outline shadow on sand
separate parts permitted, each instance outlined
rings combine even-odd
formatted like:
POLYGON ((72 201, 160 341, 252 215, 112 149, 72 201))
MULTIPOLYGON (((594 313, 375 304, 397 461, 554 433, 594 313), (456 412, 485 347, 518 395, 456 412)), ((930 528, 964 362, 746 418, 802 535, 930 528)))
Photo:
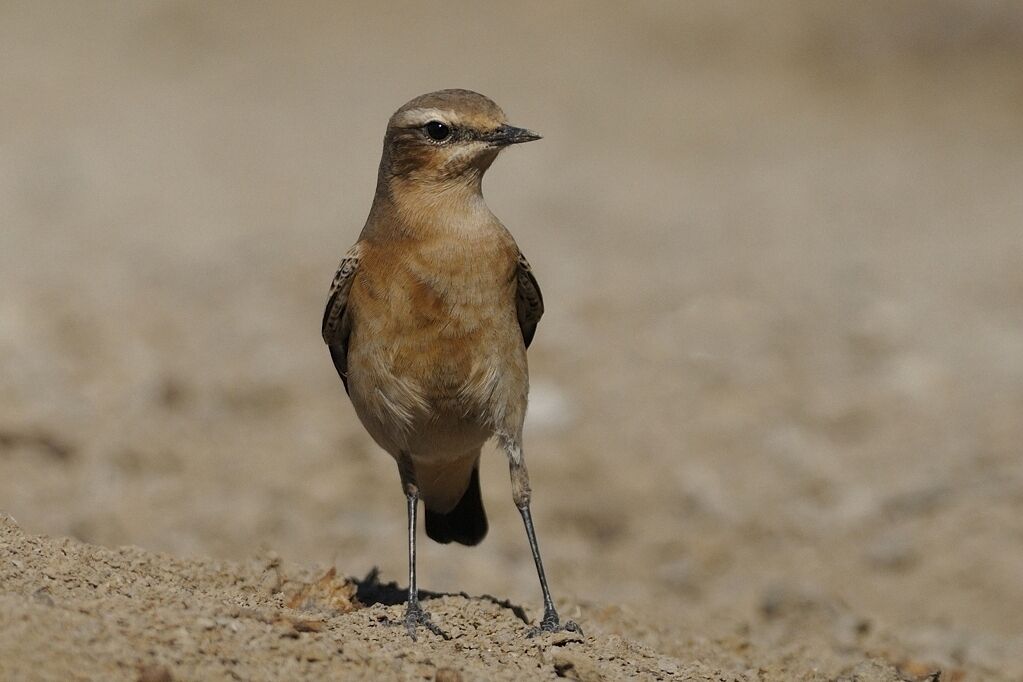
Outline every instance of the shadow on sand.
MULTIPOLYGON (((379 567, 374 567, 360 580, 356 580, 357 590, 356 596, 360 602, 366 606, 371 606, 377 604, 390 605, 405 604, 407 597, 407 588, 402 588, 395 582, 382 583, 379 578, 379 567)), ((419 593, 420 599, 424 601, 447 596, 460 596, 464 598, 486 601, 509 610, 525 624, 530 625, 529 619, 521 606, 513 604, 508 600, 502 600, 490 595, 472 596, 464 592, 453 593, 443 592, 433 592, 421 589, 419 593)))

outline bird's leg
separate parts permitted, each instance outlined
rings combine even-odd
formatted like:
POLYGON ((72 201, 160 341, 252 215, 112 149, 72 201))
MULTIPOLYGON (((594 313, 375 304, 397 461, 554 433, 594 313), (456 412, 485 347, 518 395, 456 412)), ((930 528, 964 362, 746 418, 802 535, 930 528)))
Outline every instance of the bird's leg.
POLYGON ((419 496, 418 486, 416 482, 410 459, 407 455, 403 455, 402 459, 399 463, 399 470, 407 502, 408 524, 409 578, 408 595, 403 623, 410 637, 415 641, 417 637, 416 630, 418 625, 422 625, 435 634, 448 639, 447 635, 436 625, 430 620, 430 614, 423 609, 420 604, 416 576, 416 556, 417 512, 419 496))
POLYGON ((543 596, 544 612, 539 627, 531 630, 529 636, 532 637, 543 632, 555 632, 565 630, 583 634, 581 629, 574 621, 567 621, 562 625, 551 596, 544 569, 530 509, 531 493, 529 479, 520 444, 515 439, 500 437, 501 444, 509 459, 510 474, 514 501, 522 518, 537 572, 543 596))

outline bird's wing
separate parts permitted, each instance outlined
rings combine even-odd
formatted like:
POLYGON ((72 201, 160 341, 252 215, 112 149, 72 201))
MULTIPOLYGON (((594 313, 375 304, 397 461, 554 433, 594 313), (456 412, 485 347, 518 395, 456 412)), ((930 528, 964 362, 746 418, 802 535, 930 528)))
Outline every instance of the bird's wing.
POLYGON ((348 313, 348 297, 358 269, 361 253, 361 244, 357 243, 343 257, 333 281, 322 321, 322 336, 328 346, 335 366, 347 392, 348 388, 347 358, 349 337, 351 332, 351 323, 348 313))
POLYGON ((518 320, 525 345, 528 348, 533 338, 537 325, 543 314, 544 308, 541 290, 526 258, 520 252, 518 257, 516 303, 518 320))

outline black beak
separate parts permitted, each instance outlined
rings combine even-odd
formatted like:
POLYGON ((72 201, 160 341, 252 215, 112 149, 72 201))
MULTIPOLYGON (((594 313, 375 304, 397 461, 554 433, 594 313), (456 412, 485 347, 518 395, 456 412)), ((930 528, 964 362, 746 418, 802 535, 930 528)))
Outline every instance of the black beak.
POLYGON ((526 129, 507 125, 502 125, 501 127, 483 134, 482 139, 495 146, 502 147, 514 144, 524 143, 541 139, 541 135, 526 129))

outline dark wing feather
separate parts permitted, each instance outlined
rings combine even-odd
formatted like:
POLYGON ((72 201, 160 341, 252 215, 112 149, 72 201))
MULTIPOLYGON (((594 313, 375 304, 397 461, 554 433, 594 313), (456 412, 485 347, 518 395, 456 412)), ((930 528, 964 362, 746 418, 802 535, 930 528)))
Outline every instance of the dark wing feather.
POLYGON ((343 257, 332 283, 330 293, 323 317, 321 330, 323 338, 329 348, 332 359, 347 393, 348 389, 347 378, 347 365, 348 343, 351 330, 351 323, 348 313, 348 298, 352 284, 357 273, 361 251, 361 244, 356 244, 343 257))
POLYGON ((525 346, 528 348, 533 338, 537 325, 543 314, 544 308, 542 294, 536 279, 533 274, 529 263, 523 255, 519 253, 517 272, 517 286, 516 299, 517 315, 525 346))

